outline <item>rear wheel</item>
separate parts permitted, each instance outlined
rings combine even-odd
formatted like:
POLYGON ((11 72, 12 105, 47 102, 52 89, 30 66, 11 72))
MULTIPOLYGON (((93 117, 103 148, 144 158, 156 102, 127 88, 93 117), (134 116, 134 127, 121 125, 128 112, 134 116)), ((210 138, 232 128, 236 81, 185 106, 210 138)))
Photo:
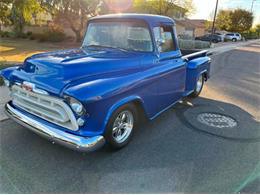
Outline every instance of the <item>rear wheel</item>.
POLYGON ((233 37, 232 42, 236 42, 237 40, 238 39, 234 38, 233 37))
POLYGON ((105 138, 108 144, 114 149, 119 149, 127 145, 131 139, 135 126, 136 128, 137 122, 137 111, 134 105, 130 104, 128 104, 121 107, 114 112, 110 119, 106 129, 105 138))
POLYGON ((198 78, 196 82, 195 88, 194 90, 190 95, 190 97, 198 97, 201 92, 204 85, 204 79, 205 81, 204 75, 201 74, 198 78))

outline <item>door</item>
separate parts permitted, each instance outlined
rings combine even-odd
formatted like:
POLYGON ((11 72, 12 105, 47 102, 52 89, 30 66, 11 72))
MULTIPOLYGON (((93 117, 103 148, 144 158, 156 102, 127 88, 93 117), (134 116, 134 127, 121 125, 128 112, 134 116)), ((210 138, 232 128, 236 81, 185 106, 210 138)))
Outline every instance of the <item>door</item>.
POLYGON ((157 83, 158 110, 160 111, 166 108, 181 98, 185 90, 186 70, 186 63, 181 57, 180 51, 177 46, 176 41, 176 34, 174 30, 173 26, 165 25, 161 25, 153 29, 157 45, 158 55, 158 62, 157 66, 159 66, 159 74, 158 78, 157 83))

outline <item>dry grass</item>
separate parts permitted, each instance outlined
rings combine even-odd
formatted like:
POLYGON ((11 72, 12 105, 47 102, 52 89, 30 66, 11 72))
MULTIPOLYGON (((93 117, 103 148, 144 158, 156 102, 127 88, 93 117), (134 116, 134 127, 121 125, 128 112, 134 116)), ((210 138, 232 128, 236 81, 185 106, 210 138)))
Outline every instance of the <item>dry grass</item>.
POLYGON ((75 47, 79 46, 78 45, 71 43, 58 43, 54 44, 50 43, 41 43, 37 41, 25 39, 5 39, 1 38, 0 43, 0 67, 2 63, 3 64, 9 64, 22 62, 28 57, 34 54, 39 53, 61 49, 75 47))

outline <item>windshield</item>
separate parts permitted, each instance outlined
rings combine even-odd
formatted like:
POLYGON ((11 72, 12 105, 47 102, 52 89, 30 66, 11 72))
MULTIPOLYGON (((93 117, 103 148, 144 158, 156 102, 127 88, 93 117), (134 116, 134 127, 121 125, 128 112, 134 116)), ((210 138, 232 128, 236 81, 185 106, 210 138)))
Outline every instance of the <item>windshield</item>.
POLYGON ((83 43, 82 47, 95 47, 102 48, 102 47, 106 48, 110 47, 111 48, 115 48, 134 51, 140 51, 149 52, 153 51, 152 41, 148 27, 142 22, 125 22, 119 21, 121 22, 94 22, 89 24, 83 43))

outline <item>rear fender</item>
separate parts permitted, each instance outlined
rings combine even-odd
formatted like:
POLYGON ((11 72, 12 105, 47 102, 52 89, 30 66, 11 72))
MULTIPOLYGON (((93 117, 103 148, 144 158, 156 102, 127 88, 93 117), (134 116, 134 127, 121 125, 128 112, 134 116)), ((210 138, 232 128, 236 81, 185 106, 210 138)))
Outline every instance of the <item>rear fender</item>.
POLYGON ((196 82, 198 78, 201 74, 205 75, 205 79, 207 80, 210 76, 210 63, 211 61, 209 57, 202 57, 198 58, 188 61, 187 68, 186 85, 186 92, 192 91, 195 87, 196 82))

